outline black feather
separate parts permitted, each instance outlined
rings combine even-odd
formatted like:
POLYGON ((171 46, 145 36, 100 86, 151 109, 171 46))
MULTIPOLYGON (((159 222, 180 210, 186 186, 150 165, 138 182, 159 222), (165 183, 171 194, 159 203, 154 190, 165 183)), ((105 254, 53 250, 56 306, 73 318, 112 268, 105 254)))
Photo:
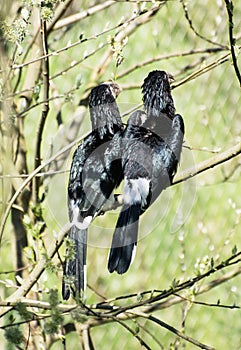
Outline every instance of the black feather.
POLYGON ((93 130, 83 141, 76 150, 73 157, 70 173, 68 188, 68 203, 70 226, 69 239, 73 242, 74 250, 74 257, 66 260, 62 288, 62 295, 64 299, 69 299, 71 288, 74 295, 81 297, 85 288, 86 282, 85 274, 86 266, 87 242, 87 229, 90 223, 100 212, 106 201, 109 200, 114 188, 119 185, 122 178, 122 173, 120 157, 121 149, 121 137, 123 128, 118 108, 115 99, 120 91, 117 84, 110 83, 106 83, 92 89, 89 100, 90 114, 93 130), (114 148, 114 153, 109 151, 114 148))
POLYGON ((109 272, 117 271, 117 273, 121 274, 125 273, 128 269, 130 265, 132 258, 133 250, 137 242, 138 226, 138 220, 140 215, 141 209, 140 204, 134 204, 130 206, 124 205, 119 216, 113 238, 112 243, 112 247, 110 252, 108 264, 108 268, 109 272))
POLYGON ((127 271, 132 260, 133 249, 137 242, 139 216, 155 201, 162 191, 171 184, 179 162, 184 134, 184 125, 181 115, 175 115, 175 109, 171 93, 170 82, 170 75, 163 71, 152 71, 145 79, 142 88, 145 112, 138 111, 130 117, 123 138, 123 144, 125 144, 122 159, 122 164, 124 176, 124 188, 123 201, 124 203, 119 216, 114 234, 108 262, 108 268, 110 272, 123 273, 127 271))

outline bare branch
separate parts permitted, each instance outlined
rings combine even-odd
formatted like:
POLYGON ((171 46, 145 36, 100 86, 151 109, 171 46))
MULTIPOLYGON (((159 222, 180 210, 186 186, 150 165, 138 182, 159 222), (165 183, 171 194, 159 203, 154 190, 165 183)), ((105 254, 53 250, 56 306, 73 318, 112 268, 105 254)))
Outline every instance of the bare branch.
POLYGON ((140 345, 149 350, 151 350, 151 349, 148 345, 137 333, 138 332, 133 331, 131 327, 128 326, 125 322, 121 320, 117 317, 113 317, 113 321, 115 321, 120 324, 120 325, 126 329, 139 341, 140 345))
POLYGON ((84 11, 70 16, 58 21, 59 22, 54 23, 53 28, 53 30, 57 30, 75 23, 80 21, 96 13, 104 10, 105 9, 106 9, 116 3, 114 2, 116 1, 106 1, 104 2, 96 5, 84 11))
POLYGON ((198 164, 194 167, 190 169, 185 170, 177 175, 173 183, 173 184, 177 184, 188 179, 201 173, 205 171, 223 163, 237 156, 241 153, 241 143, 238 143, 238 144, 225 151, 206 160, 198 164))
POLYGON ((234 69, 239 82, 241 88, 241 75, 239 69, 235 52, 235 45, 236 41, 233 35, 233 30, 234 26, 233 19, 233 11, 234 9, 233 2, 229 0, 225 0, 226 7, 228 15, 229 21, 229 38, 231 50, 231 52, 233 63, 234 69))
POLYGON ((74 0, 69 0, 67 1, 66 1, 62 4, 60 4, 60 9, 58 8, 55 14, 55 16, 53 20, 47 28, 47 32, 49 36, 49 33, 56 29, 55 26, 59 26, 57 25, 62 21, 66 19, 61 20, 61 19, 64 15, 73 1, 74 0))
MULTIPOLYGON (((44 58, 43 61, 42 73, 43 77, 43 84, 44 88, 43 97, 44 101, 45 101, 43 105, 41 117, 37 132, 37 138, 36 140, 34 164, 35 169, 38 168, 41 163, 41 149, 42 137, 44 128, 49 110, 49 66, 48 53, 47 32, 46 21, 41 20, 41 30, 40 30, 42 41, 42 50, 44 58)), ((39 187, 40 182, 36 177, 33 182, 33 198, 35 205, 38 201, 38 197, 39 187)))
POLYGON ((157 55, 142 62, 138 63, 122 72, 118 75, 118 79, 120 79, 138 69, 158 61, 171 59, 173 58, 189 56, 206 53, 215 53, 226 50, 228 49, 224 48, 210 48, 212 47, 205 49, 194 49, 186 51, 180 52, 176 52, 169 54, 161 55, 157 55))
MULTIPOLYGON (((5 301, 10 302, 15 302, 19 301, 22 297, 26 296, 46 268, 46 264, 50 258, 51 260, 59 248, 62 244, 65 236, 69 230, 70 226, 68 223, 59 233, 58 238, 49 248, 46 255, 42 255, 41 259, 40 259, 35 267, 26 280, 24 280, 23 284, 5 301)), ((0 318, 4 313, 5 315, 6 310, 3 310, 3 312, 0 312, 0 318)))
MULTIPOLYGON (((215 68, 228 61, 231 55, 231 53, 227 53, 209 64, 204 66, 192 73, 188 75, 188 76, 176 83, 173 83, 171 87, 174 89, 182 85, 187 83, 187 82, 191 81, 204 74, 215 68)), ((141 83, 133 83, 129 84, 122 84, 122 88, 126 90, 135 89, 141 88, 140 87, 141 83)), ((241 47, 241 46, 239 47, 240 49, 241 47)))
MULTIPOLYGON (((125 26, 121 27, 114 37, 115 42, 121 43, 124 39, 132 34, 141 26, 147 23, 157 14, 161 7, 165 2, 162 1, 158 6, 154 5, 150 10, 142 11, 141 13, 141 11, 132 16, 128 19, 124 20, 125 24, 125 26)), ((111 47, 110 47, 105 54, 100 63, 96 68, 93 73, 92 76, 92 80, 95 81, 97 80, 103 75, 109 64, 113 55, 113 51, 111 47)))
MULTIPOLYGON (((220 277, 219 277, 204 285, 198 287, 198 289, 195 294, 197 296, 206 293, 214 288, 219 286, 224 283, 232 279, 241 274, 241 266, 236 269, 225 273, 220 277)), ((184 297, 181 293, 177 296, 175 296, 168 299, 159 303, 155 303, 155 304, 148 307, 145 310, 146 313, 151 313, 162 309, 167 308, 178 303, 182 302, 184 297)), ((177 295, 174 291, 173 295, 177 295)))
POLYGON ((157 318, 151 315, 148 315, 142 312, 133 312, 132 314, 138 317, 141 317, 149 320, 155 323, 171 332, 175 334, 179 337, 192 344, 202 349, 209 350, 214 350, 214 348, 204 344, 185 334, 181 332, 172 326, 157 318))
MULTIPOLYGON (((211 274, 238 263, 240 263, 240 259, 236 259, 240 256, 241 252, 237 252, 220 264, 213 267, 205 273, 190 280, 184 282, 175 288, 171 288, 167 291, 162 291, 160 295, 147 299, 142 302, 130 304, 129 306, 123 307, 113 306, 113 301, 118 299, 118 298, 95 305, 89 307, 76 305, 59 305, 58 309, 65 313, 72 311, 78 308, 78 314, 92 316, 86 320, 86 323, 83 323, 80 328, 82 330, 105 324, 105 323, 116 322, 120 324, 133 334, 143 346, 149 349, 149 346, 129 327, 125 324, 125 320, 141 317, 149 320, 168 330, 184 340, 193 344, 203 349, 213 349, 212 347, 208 346, 177 330, 176 328, 149 314, 150 313, 165 307, 167 302, 169 306, 175 304, 176 300, 170 299, 169 301, 157 304, 156 301, 161 298, 164 299, 170 295, 174 295, 174 298, 178 298, 179 302, 187 299, 181 295, 177 295, 177 292, 185 289, 207 277, 211 274), (104 309, 104 305, 106 305, 107 312, 97 313, 91 311, 95 309, 104 309), (150 307, 146 307, 151 303, 155 304, 150 307), (135 311, 133 310, 133 306, 138 309, 135 311), (145 308, 140 308, 140 306, 145 306, 145 308), (118 310, 117 315, 115 310, 118 310)), ((225 274, 219 278, 208 283, 208 285, 200 287, 196 294, 203 293, 225 281, 234 277, 241 273, 241 267, 225 274)), ((1 315, 3 315, 16 305, 21 296, 17 295, 22 287, 20 287, 18 291, 14 293, 15 297, 13 301, 11 296, 7 301, 0 302, 0 304, 4 309, 1 315)), ((49 310, 52 308, 49 303, 33 300, 23 299, 20 301, 28 306, 37 307, 49 310)), ((34 277, 34 271, 38 270, 37 265, 35 269, 30 276, 34 277)), ((143 292, 152 295, 155 291, 143 292)), ((92 344, 92 340, 88 337, 88 344, 92 344)), ((23 283, 28 285, 30 281, 28 280, 23 283)), ((206 303, 200 303, 198 303, 207 307, 206 303)), ((33 320, 21 322, 21 323, 30 322, 33 320)), ((37 264, 42 266, 42 261, 37 264)), ((130 298, 130 296, 126 296, 126 300, 130 298)), ((50 253, 54 254, 53 249, 50 253)), ((233 306, 228 308, 236 308, 233 306)), ((63 237, 61 233, 60 238, 63 237)), ((123 300, 124 296, 121 297, 123 300)))
MULTIPOLYGON (((145 15, 147 12, 148 16, 148 17, 152 17, 159 9, 159 6, 155 6, 152 10, 139 13, 137 16, 133 17, 126 21, 126 20, 121 21, 121 22, 114 26, 106 29, 101 32, 91 36, 90 37, 81 39, 75 42, 64 47, 53 52, 44 54, 37 58, 19 65, 14 65, 11 67, 13 70, 22 68, 26 66, 34 63, 40 60, 42 60, 52 56, 55 56, 62 52, 70 49, 81 44, 91 40, 94 40, 105 34, 122 27, 125 27, 136 19, 136 17, 143 16, 144 16, 143 24, 144 23, 146 22, 145 15)), ((1 73, 3 71, 1 70, 0 70, 1 73)), ((136 25, 135 23, 134 28, 136 25)))
POLYGON ((195 34, 197 36, 203 40, 205 40, 207 42, 220 47, 223 48, 227 49, 227 47, 219 43, 213 41, 209 39, 197 32, 197 31, 194 27, 191 19, 189 15, 188 9, 186 3, 185 4, 184 0, 180 0, 181 3, 184 11, 185 16, 188 22, 191 29, 195 34))
POLYGON ((20 117, 21 117, 30 111, 38 106, 43 105, 49 104, 49 102, 59 99, 66 99, 67 96, 78 90, 78 88, 74 88, 66 92, 66 93, 51 97, 50 97, 46 100, 42 100, 28 107, 22 111, 17 114, 18 119, 20 117))
POLYGON ((81 332, 82 333, 83 343, 83 350, 94 350, 94 347, 90 333, 90 329, 87 325, 87 327, 84 327, 81 332))
MULTIPOLYGON (((84 137, 88 135, 86 134, 76 140, 75 140, 59 151, 54 155, 46 161, 44 162, 37 168, 33 171, 16 191, 9 202, 1 221, 0 226, 0 241, 1 243, 3 233, 6 223, 8 217, 11 209, 14 204, 15 201, 22 192, 24 189, 40 171, 52 162, 69 150, 84 138, 84 137)), ((0 247, 1 249, 1 244, 0 247)))
POLYGON ((190 299, 183 296, 182 295, 174 294, 175 295, 180 299, 183 301, 186 301, 190 303, 191 304, 195 305, 199 305, 209 307, 219 308, 230 309, 241 309, 241 307, 234 304, 230 305, 227 305, 219 303, 211 303, 203 302, 199 301, 191 300, 190 299))
MULTIPOLYGON (((213 274, 230 266, 240 263, 240 259, 236 259, 241 255, 241 250, 228 258, 221 263, 211 268, 206 272, 184 282, 179 284, 175 287, 171 287, 170 289, 158 292, 160 293, 156 296, 152 296, 153 292, 154 293, 159 291, 152 291, 144 292, 147 294, 151 294, 150 298, 126 306, 120 307, 114 307, 111 311, 112 316, 116 316, 134 309, 146 305, 151 304, 164 299, 178 292, 186 289, 191 287, 200 281, 213 274)), ((120 298, 115 298, 115 300, 124 299, 134 296, 135 295, 124 296, 126 297, 121 296, 120 298)), ((144 296, 144 293, 139 294, 144 296)), ((102 305, 103 303, 98 304, 102 305)))

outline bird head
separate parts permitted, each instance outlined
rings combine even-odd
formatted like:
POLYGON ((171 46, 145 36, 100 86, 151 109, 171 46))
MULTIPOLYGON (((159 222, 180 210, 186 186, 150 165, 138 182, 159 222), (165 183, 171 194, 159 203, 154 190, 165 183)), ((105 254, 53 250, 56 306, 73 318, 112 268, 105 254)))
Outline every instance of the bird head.
POLYGON ((92 130, 98 130, 100 136, 102 139, 107 132, 114 134, 115 130, 114 124, 118 128, 122 128, 122 123, 118 107, 116 103, 116 99, 121 91, 119 85, 113 82, 105 82, 93 88, 90 93, 89 102, 90 114, 92 126, 92 130))
POLYGON ((153 116, 158 117, 161 113, 165 113, 172 119, 175 114, 175 109, 173 100, 171 94, 171 90, 170 83, 175 80, 171 74, 164 71, 154 70, 148 74, 148 75, 144 80, 142 87, 143 98, 144 106, 148 116, 153 116))
POLYGON ((112 81, 107 81, 102 84, 103 85, 109 86, 109 88, 111 92, 115 99, 117 98, 122 91, 122 88, 116 83, 112 81))
POLYGON ((89 100, 89 107, 92 108, 97 106, 115 102, 116 99, 122 90, 118 84, 110 81, 107 81, 93 88, 90 93, 89 100))

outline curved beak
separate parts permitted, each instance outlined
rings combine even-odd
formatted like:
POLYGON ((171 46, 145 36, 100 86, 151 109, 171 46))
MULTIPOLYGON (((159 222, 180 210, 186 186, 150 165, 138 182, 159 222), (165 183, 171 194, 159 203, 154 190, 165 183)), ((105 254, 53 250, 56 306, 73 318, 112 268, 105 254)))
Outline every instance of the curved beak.
POLYGON ((175 81, 175 79, 172 74, 168 73, 167 72, 169 82, 170 84, 175 81))
POLYGON ((102 84, 110 85, 108 86, 110 87, 114 97, 117 98, 120 93, 121 93, 123 89, 115 82, 111 81, 107 81, 102 84))

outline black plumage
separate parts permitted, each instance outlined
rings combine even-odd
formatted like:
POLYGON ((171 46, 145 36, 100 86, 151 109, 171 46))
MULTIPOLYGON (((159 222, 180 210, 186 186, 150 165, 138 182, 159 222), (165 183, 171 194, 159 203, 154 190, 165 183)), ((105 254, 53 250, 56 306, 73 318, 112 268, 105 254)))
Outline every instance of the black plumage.
POLYGON ((137 111, 130 118, 123 137, 122 165, 124 174, 124 182, 123 205, 117 223, 112 242, 108 263, 108 268, 110 272, 116 271, 121 274, 127 271, 134 256, 133 252, 137 242, 139 216, 153 203, 163 190, 171 184, 177 168, 180 157, 184 133, 184 125, 182 117, 175 113, 175 108, 171 94, 170 83, 171 76, 163 71, 152 71, 146 78, 142 87, 144 107, 145 112, 137 111))
POLYGON ((120 159, 121 143, 121 135, 123 127, 118 107, 115 100, 121 90, 118 85, 114 83, 104 83, 91 90, 89 101, 89 105, 92 127, 92 131, 81 143, 74 153, 70 172, 68 188, 68 205, 70 225, 69 238, 72 243, 74 248, 74 252, 73 256, 68 257, 65 264, 62 288, 62 293, 63 299, 69 299, 71 288, 74 295, 82 297, 86 284, 86 264, 87 242, 87 229, 90 223, 103 209, 104 204, 108 201, 112 201, 112 193, 114 188, 118 186, 122 179, 122 172, 120 159))

